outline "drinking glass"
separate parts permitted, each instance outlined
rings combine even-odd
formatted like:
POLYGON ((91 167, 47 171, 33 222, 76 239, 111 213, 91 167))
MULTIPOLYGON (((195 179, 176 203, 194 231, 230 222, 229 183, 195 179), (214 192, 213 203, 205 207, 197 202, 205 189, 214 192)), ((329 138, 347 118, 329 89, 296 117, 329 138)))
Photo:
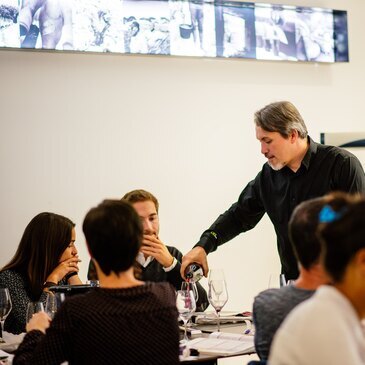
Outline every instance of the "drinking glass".
POLYGON ((1 330, 0 343, 5 343, 5 340, 3 339, 4 325, 5 320, 12 308, 12 304, 9 291, 8 288, 0 288, 0 314, 1 330))
POLYGON ((188 342, 187 331, 187 322, 194 312, 196 308, 196 305, 193 292, 189 290, 189 291, 180 290, 178 291, 177 292, 176 301, 177 311, 178 309, 180 319, 184 322, 184 338, 182 342, 186 343, 188 342))
POLYGON ((181 285, 181 290, 186 291, 192 291, 194 296, 195 302, 197 303, 199 296, 196 284, 197 283, 193 282, 183 281, 181 285))
POLYGON ((63 293, 54 293, 50 292, 47 297, 46 303, 45 306, 45 311, 49 316, 52 320, 60 307, 65 298, 65 294, 63 293))
POLYGON ((287 282, 284 274, 280 274, 279 279, 280 287, 286 286, 287 284, 287 282))
POLYGON ((100 287, 100 285, 99 280, 87 280, 86 284, 90 285, 92 287, 100 287))
MULTIPOLYGON (((181 290, 184 291, 188 291, 192 292, 195 300, 196 306, 197 307, 199 296, 196 284, 195 282, 190 282, 186 281, 181 283, 181 290)), ((187 325, 187 327, 190 327, 192 322, 191 321, 191 316, 188 320, 187 325)), ((195 311, 197 309, 196 307, 195 311)))
POLYGON ((44 306, 42 302, 36 301, 38 302, 29 302, 27 307, 26 316, 26 323, 28 323, 31 319, 35 313, 40 312, 44 312, 44 306))
POLYGON ((228 300, 228 295, 227 288, 225 280, 210 280, 208 283, 209 288, 208 293, 208 298, 209 302, 214 308, 216 312, 217 318, 217 327, 218 333, 220 330, 220 313, 222 309, 228 300))

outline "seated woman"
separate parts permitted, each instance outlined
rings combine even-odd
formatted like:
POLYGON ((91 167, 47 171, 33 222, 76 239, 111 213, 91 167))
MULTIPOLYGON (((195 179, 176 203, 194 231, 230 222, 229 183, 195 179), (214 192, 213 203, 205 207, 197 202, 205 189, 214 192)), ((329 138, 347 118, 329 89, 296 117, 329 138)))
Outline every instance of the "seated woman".
POLYGON ((298 306, 292 311, 279 329, 274 339, 269 358, 269 365, 291 364, 302 365, 320 365, 324 364, 339 365, 354 365, 365 364, 365 339, 361 323, 365 316, 365 198, 356 198, 340 193, 336 193, 333 200, 321 210, 319 217, 320 224, 318 233, 323 247, 323 264, 332 281, 332 285, 322 285, 311 298, 298 306))
POLYGON ((46 302, 49 286, 60 284, 82 284, 77 274, 79 270, 78 266, 79 260, 75 243, 75 224, 67 218, 57 214, 44 212, 39 214, 32 219, 25 229, 17 250, 11 261, 0 270, 0 287, 8 287, 12 303, 12 309, 5 322, 5 331, 17 334, 25 331, 27 304, 32 301, 39 301, 46 302))
POLYGON ((133 264, 140 248, 143 233, 139 216, 128 202, 109 200, 90 210, 84 219, 83 228, 90 254, 95 264, 101 287, 85 294, 67 298, 51 323, 47 315, 43 312, 35 314, 27 326, 27 334, 17 351, 13 361, 13 365, 26 364, 59 364, 67 361, 71 364, 130 364, 173 365, 179 363, 179 335, 174 288, 168 283, 145 283, 135 278, 133 264))

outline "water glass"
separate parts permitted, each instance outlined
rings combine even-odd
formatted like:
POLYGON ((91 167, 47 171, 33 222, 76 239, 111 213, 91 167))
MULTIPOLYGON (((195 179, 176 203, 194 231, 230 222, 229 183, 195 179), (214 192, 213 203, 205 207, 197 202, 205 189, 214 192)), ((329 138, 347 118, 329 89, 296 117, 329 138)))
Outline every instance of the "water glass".
POLYGON ((100 285, 99 280, 88 280, 87 279, 86 284, 91 286, 92 287, 99 287, 100 285))
POLYGON ((61 305, 65 298, 65 294, 63 293, 54 293, 50 292, 47 297, 47 298, 45 306, 45 311, 49 316, 52 320, 59 309, 61 305))
POLYGON ((40 312, 44 312, 44 306, 42 302, 38 301, 34 302, 29 302, 27 307, 26 316, 26 323, 28 323, 30 321, 34 314, 40 312))
POLYGON ((0 288, 0 314, 1 330, 0 343, 5 343, 5 340, 3 339, 4 325, 5 320, 12 308, 12 304, 9 291, 8 288, 0 288))

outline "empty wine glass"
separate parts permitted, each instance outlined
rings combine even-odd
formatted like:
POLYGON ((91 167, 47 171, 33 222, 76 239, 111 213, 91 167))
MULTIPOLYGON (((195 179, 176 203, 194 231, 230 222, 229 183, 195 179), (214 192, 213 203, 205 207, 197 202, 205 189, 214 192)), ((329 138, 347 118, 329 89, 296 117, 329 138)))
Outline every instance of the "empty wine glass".
POLYGON ((177 291, 176 301, 177 311, 178 309, 180 319, 184 322, 184 338, 182 342, 186 343, 187 341, 188 343, 187 330, 187 322, 194 312, 196 308, 196 305, 193 292, 189 290, 189 291, 188 291, 181 290, 177 291))
POLYGON ((221 280, 209 280, 208 284, 209 288, 208 293, 208 298, 209 302, 214 308, 216 312, 217 318, 217 327, 218 333, 220 330, 220 313, 222 309, 228 300, 228 294, 225 280, 221 280))
POLYGON ((28 323, 30 321, 34 314, 40 312, 44 312, 44 306, 42 302, 37 301, 35 302, 29 302, 27 306, 26 317, 26 323, 28 323))
POLYGON ((9 291, 8 288, 0 288, 0 314, 1 330, 0 343, 5 343, 5 340, 3 339, 4 325, 5 320, 12 308, 12 304, 9 291))
POLYGON ((49 316, 52 320, 60 307, 65 298, 65 294, 63 293, 54 293, 50 292, 47 297, 46 303, 45 306, 45 311, 49 316))

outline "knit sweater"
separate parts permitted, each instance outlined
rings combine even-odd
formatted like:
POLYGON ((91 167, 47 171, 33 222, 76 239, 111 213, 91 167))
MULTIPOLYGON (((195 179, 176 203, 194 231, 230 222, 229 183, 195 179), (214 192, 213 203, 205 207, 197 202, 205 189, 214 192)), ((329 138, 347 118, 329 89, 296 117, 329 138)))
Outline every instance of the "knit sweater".
MULTIPOLYGON (((12 309, 5 321, 4 330, 11 333, 18 334, 25 331, 26 319, 26 314, 28 303, 32 301, 41 301, 45 306, 48 294, 44 291, 39 298, 31 298, 31 294, 29 291, 29 286, 25 277, 16 271, 12 270, 7 270, 0 272, 0 287, 9 289, 10 296, 12 303, 12 309)), ((66 281, 62 281, 58 284, 66 284, 66 281)))
POLYGON ((27 334, 18 349, 13 361, 13 365, 28 364, 43 364, 47 365, 58 364, 67 361, 71 364, 96 364, 132 364, 169 365, 178 364, 179 340, 179 334, 175 301, 175 294, 172 287, 166 283, 146 283, 143 285, 125 289, 108 289, 98 288, 85 294, 70 297, 65 301, 47 330, 45 335, 38 331, 32 331, 27 334))

